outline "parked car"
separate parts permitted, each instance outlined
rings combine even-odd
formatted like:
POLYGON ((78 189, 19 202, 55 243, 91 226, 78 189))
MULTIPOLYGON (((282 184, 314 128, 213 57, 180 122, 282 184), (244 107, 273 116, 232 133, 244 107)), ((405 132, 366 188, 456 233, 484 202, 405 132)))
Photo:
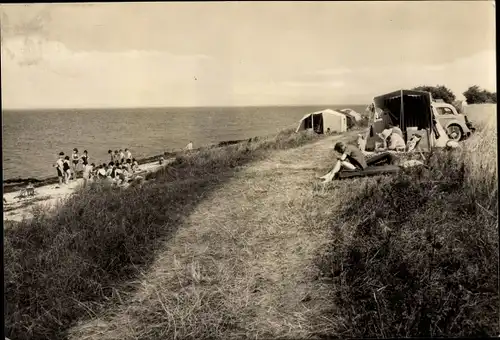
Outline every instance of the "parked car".
POLYGON ((450 139, 455 141, 459 141, 468 138, 475 130, 465 114, 458 113, 456 109, 453 105, 442 102, 433 102, 432 106, 435 116, 439 122, 446 131, 450 139))

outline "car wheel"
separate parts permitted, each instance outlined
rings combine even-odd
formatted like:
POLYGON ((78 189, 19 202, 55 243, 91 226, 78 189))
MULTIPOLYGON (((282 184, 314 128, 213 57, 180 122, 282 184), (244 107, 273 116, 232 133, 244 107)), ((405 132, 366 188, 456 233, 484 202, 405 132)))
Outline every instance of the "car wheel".
POLYGON ((455 124, 453 124, 447 127, 447 133, 449 138, 454 141, 459 141, 461 140, 463 136, 463 132, 460 126, 455 124))

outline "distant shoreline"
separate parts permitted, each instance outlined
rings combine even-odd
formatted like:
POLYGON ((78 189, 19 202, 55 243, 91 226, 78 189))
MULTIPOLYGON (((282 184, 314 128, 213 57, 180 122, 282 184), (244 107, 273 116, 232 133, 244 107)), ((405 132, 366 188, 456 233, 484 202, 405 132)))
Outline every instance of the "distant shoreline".
MULTIPOLYGON (((58 183, 58 176, 49 176, 51 177, 40 178, 40 179, 29 177, 31 178, 11 178, 3 180, 3 193, 7 193, 15 191, 31 182, 35 187, 37 187, 54 184, 58 183)), ((150 156, 136 160, 140 165, 157 161, 160 157, 164 157, 173 158, 184 152, 184 150, 180 150, 172 152, 167 152, 158 155, 150 156)), ((221 147, 225 146, 244 142, 252 140, 254 138, 249 138, 251 139, 239 140, 223 141, 216 144, 204 146, 196 148, 192 150, 197 150, 203 148, 210 148, 221 147)), ((82 171, 78 171, 77 174, 81 175, 82 171)))
POLYGON ((62 111, 88 111, 111 110, 135 110, 176 109, 196 109, 205 108, 222 109, 229 108, 227 109, 242 108, 267 108, 282 107, 280 108, 289 107, 333 107, 342 106, 346 108, 353 106, 367 106, 370 104, 318 104, 302 104, 298 105, 282 104, 277 104, 273 105, 252 105, 230 106, 162 106, 140 107, 104 107, 96 108, 98 107, 80 108, 6 108, 2 108, 2 112, 20 112, 55 111, 53 112, 62 111))

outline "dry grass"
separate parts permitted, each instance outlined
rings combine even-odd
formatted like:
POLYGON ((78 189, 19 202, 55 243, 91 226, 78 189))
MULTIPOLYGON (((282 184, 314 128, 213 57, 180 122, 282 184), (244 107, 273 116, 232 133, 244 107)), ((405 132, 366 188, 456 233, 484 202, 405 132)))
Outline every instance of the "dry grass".
POLYGON ((326 225, 312 221, 319 210, 328 211, 318 204, 321 200, 311 182, 316 173, 316 163, 327 163, 322 158, 329 153, 333 143, 329 140, 288 151, 274 153, 264 160, 241 169, 233 179, 205 198, 187 218, 174 239, 165 244, 164 250, 158 257, 151 271, 144 273, 140 290, 128 301, 90 322, 85 322, 72 330, 72 339, 196 338, 289 337, 306 336, 312 332, 307 321, 316 310, 313 297, 319 291, 311 279, 316 273, 311 265, 315 254, 327 240, 325 236, 326 225))
POLYGON ((25 221, 4 231, 6 311, 5 319, 8 336, 15 339, 64 339, 69 327, 81 318, 91 318, 107 307, 118 304, 136 289, 140 273, 146 272, 158 254, 163 250, 164 242, 172 237, 185 220, 207 196, 234 176, 238 167, 265 157, 267 150, 293 147, 313 141, 319 137, 307 133, 295 134, 290 131, 284 131, 275 136, 248 143, 219 148, 205 149, 178 157, 174 163, 165 170, 148 176, 151 183, 141 188, 133 188, 123 192, 100 189, 82 191, 68 200, 55 216, 50 216, 39 210, 32 221, 25 221))
POLYGON ((317 323, 320 334, 334 334, 348 337, 469 336, 495 336, 499 333, 498 321, 499 307, 498 286, 498 185, 496 151, 497 142, 495 116, 489 117, 478 128, 477 134, 467 141, 463 150, 435 152, 428 161, 428 169, 417 169, 406 171, 399 176, 367 181, 353 192, 352 186, 333 188, 330 194, 344 197, 348 202, 331 221, 331 243, 327 252, 318 258, 318 267, 322 272, 322 277, 331 285, 327 298, 335 307, 325 313, 328 322, 317 323))

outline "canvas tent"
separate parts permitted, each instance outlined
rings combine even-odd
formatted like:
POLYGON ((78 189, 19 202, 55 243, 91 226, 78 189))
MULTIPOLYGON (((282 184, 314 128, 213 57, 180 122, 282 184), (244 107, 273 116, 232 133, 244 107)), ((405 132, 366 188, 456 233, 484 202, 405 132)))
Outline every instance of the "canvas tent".
POLYGON ((339 110, 340 112, 345 114, 345 115, 350 117, 356 121, 357 122, 361 120, 362 118, 362 116, 357 112, 349 108, 347 108, 345 109, 339 110))
POLYGON ((296 132, 303 130, 312 129, 318 133, 326 133, 327 131, 334 132, 343 132, 347 131, 347 120, 345 115, 339 112, 329 109, 324 110, 306 114, 300 121, 298 126, 296 132))
POLYGON ((409 90, 401 90, 375 97, 371 109, 370 127, 367 133, 366 140, 367 149, 374 145, 374 141, 378 138, 376 134, 381 132, 388 127, 389 124, 398 125, 405 136, 406 144, 411 137, 410 130, 415 131, 423 136, 423 141, 420 146, 422 150, 427 150, 433 147, 444 147, 449 139, 444 129, 436 119, 431 105, 432 101, 432 97, 430 92, 409 90))

